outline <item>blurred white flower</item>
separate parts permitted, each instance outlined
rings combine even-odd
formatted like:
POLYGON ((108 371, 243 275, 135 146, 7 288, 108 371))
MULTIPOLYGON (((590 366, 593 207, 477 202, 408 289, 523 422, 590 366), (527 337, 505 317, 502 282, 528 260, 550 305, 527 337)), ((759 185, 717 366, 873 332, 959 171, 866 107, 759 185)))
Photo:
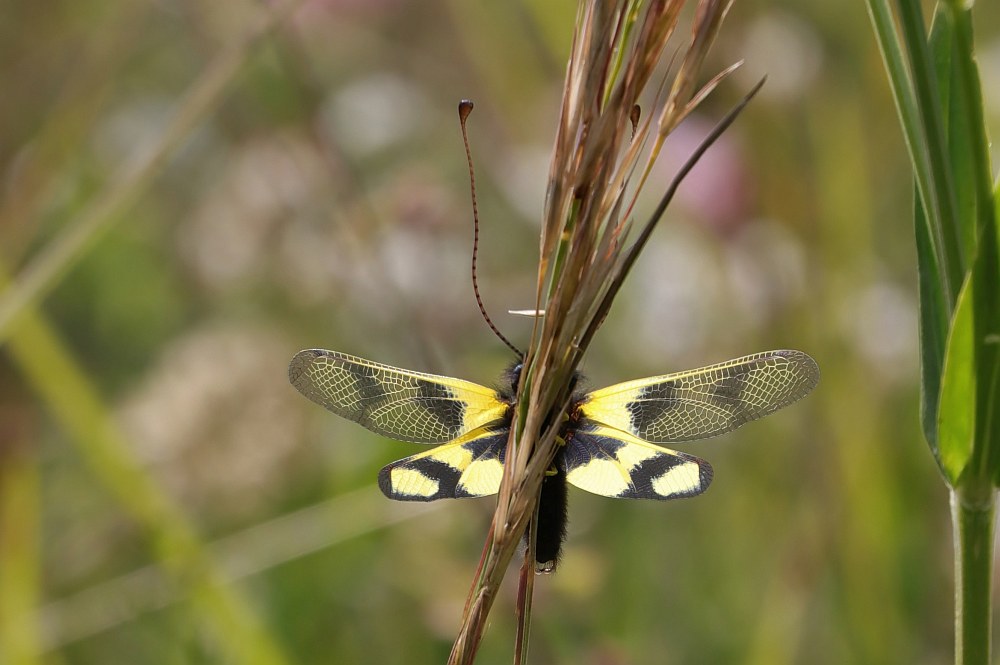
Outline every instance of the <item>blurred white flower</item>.
POLYGON ((916 300, 910 292, 888 281, 879 281, 870 284, 853 293, 851 298, 841 303, 839 316, 842 333, 857 350, 860 356, 870 364, 872 370, 868 375, 874 380, 885 382, 912 381, 918 371, 918 312, 916 300))
POLYGON ((336 137, 339 143, 355 154, 368 154, 384 149, 417 133, 423 125, 427 105, 419 88, 400 77, 389 73, 377 73, 339 88, 324 104, 323 119, 329 125, 330 133, 336 137))
POLYGON ((674 218, 657 232, 639 261, 625 289, 620 318, 610 317, 608 323, 616 328, 615 339, 629 339, 628 348, 640 348, 647 363, 672 366, 695 359, 713 361, 708 350, 727 347, 735 354, 757 350, 746 346, 746 339, 764 329, 786 310, 799 304, 806 295, 806 254, 801 242, 781 224, 758 220, 743 227, 724 244, 700 227, 683 224, 674 218))
POLYGON ((660 236, 648 244, 630 279, 625 309, 626 325, 632 331, 628 346, 643 349, 653 363, 667 365, 678 358, 689 357, 712 341, 713 313, 724 310, 725 295, 717 258, 712 252, 711 245, 698 237, 688 228, 675 225, 660 230, 660 236))
POLYGON ((119 414, 123 428, 136 447, 137 454, 182 501, 222 512, 243 512, 266 500, 291 475, 287 467, 302 437, 304 423, 295 392, 287 386, 287 362, 291 348, 273 334, 241 328, 235 329, 201 330, 189 334, 169 346, 142 383, 121 406, 119 414))
POLYGON ((783 309, 806 298, 806 250, 801 241, 790 232, 787 227, 770 220, 756 220, 743 226, 725 247, 727 276, 732 296, 734 315, 751 327, 756 329, 764 326, 783 309))
POLYGON ((179 229, 180 252, 200 281, 215 289, 224 289, 237 285, 260 272, 272 261, 274 239, 284 227, 310 214, 326 181, 324 165, 312 145, 293 133, 247 142, 232 153, 224 164, 217 180, 210 185, 200 207, 179 229))
POLYGON ((747 86, 754 84, 765 74, 768 81, 759 94, 761 98, 782 102, 796 102, 809 93, 809 88, 817 78, 823 65, 824 56, 819 37, 807 23, 793 14, 776 10, 770 10, 753 20, 744 32, 743 39, 731 51, 738 55, 732 60, 744 60, 745 64, 737 70, 736 75, 747 86))
POLYGON ((105 115, 93 136, 93 141, 97 158, 113 172, 122 167, 123 163, 135 163, 147 156, 161 139, 163 131, 169 121, 173 109, 172 100, 165 96, 148 96, 137 99, 132 99, 125 101, 105 115))

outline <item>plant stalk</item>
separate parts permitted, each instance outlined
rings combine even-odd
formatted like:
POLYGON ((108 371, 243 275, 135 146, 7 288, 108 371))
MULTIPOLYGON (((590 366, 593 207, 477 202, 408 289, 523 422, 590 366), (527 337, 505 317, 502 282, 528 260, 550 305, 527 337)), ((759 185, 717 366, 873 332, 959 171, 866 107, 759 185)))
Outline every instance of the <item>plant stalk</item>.
POLYGON ((952 517, 954 533, 955 589, 955 630, 956 636, 955 665, 989 665, 991 649, 991 603, 994 527, 996 515, 996 493, 992 488, 977 497, 971 497, 959 488, 951 493, 952 517))

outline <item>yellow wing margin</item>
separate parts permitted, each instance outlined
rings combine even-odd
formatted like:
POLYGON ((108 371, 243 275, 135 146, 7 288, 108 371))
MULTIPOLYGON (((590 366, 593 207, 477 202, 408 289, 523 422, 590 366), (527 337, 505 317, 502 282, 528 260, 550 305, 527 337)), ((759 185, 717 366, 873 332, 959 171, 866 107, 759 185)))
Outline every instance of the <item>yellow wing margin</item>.
POLYGON ((377 434, 403 441, 427 444, 447 443, 479 428, 503 421, 510 407, 495 390, 459 379, 405 370, 337 352, 319 349, 308 349, 295 354, 289 366, 289 380, 296 389, 312 401, 340 416, 358 423, 377 434))
POLYGON ((748 422, 765 416, 805 396, 818 384, 819 369, 815 361, 802 351, 776 350, 751 355, 698 369, 636 380, 615 385, 589 393, 581 407, 581 415, 587 420, 616 429, 652 443, 669 443, 713 437, 733 430, 748 422))

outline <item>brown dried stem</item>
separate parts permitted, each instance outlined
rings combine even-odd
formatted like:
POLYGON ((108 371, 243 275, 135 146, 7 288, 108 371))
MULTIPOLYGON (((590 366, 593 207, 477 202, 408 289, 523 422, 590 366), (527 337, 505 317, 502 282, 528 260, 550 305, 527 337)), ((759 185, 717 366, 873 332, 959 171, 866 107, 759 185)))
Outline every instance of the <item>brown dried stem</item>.
MULTIPOLYGON (((666 208, 680 178, 675 181, 636 242, 626 246, 634 201, 661 149, 663 140, 731 68, 699 89, 699 71, 729 5, 729 0, 698 0, 689 40, 680 47, 684 55, 654 127, 652 113, 634 127, 633 112, 645 93, 665 89, 656 76, 667 43, 673 35, 686 0, 658 0, 646 3, 635 0, 582 0, 578 13, 549 178, 540 247, 536 308, 545 312, 536 322, 518 388, 518 400, 496 511, 479 572, 470 593, 463 622, 448 663, 472 664, 491 607, 501 581, 535 512, 542 480, 555 455, 561 419, 548 416, 565 410, 569 402, 571 377, 636 257, 666 208), (647 149, 651 131, 656 135, 647 149)), ((525 657, 531 588, 523 568, 519 593, 519 626, 516 663, 525 657)), ((712 140, 733 120, 734 114, 722 124, 712 140)))

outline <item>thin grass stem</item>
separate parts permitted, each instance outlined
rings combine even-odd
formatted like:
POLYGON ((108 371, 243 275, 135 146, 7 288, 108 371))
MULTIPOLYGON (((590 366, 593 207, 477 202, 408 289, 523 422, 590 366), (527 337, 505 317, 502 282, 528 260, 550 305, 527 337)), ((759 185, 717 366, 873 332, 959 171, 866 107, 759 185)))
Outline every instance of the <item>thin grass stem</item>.
POLYGON ((201 75, 188 89, 158 141, 147 154, 137 156, 136 163, 125 166, 120 174, 27 265, 14 282, 6 286, 0 294, 0 343, 11 335, 12 324, 29 306, 43 298, 78 260, 119 220, 128 208, 136 202, 165 167, 170 159, 200 122, 221 102, 227 88, 267 36, 301 4, 303 0, 285 0, 275 8, 263 13, 242 40, 218 54, 201 75))
MULTIPOLYGON (((225 584, 187 520, 143 470, 132 454, 133 447, 129 445, 84 372, 70 355, 52 328, 30 304, 24 307, 10 333, 6 348, 28 382, 52 412, 100 479, 148 533, 160 563, 182 582, 206 624, 213 626, 216 639, 236 661, 254 665, 281 665, 289 662, 276 641, 250 609, 250 603, 225 584)), ((5 276, 0 271, 0 286, 5 276)))

